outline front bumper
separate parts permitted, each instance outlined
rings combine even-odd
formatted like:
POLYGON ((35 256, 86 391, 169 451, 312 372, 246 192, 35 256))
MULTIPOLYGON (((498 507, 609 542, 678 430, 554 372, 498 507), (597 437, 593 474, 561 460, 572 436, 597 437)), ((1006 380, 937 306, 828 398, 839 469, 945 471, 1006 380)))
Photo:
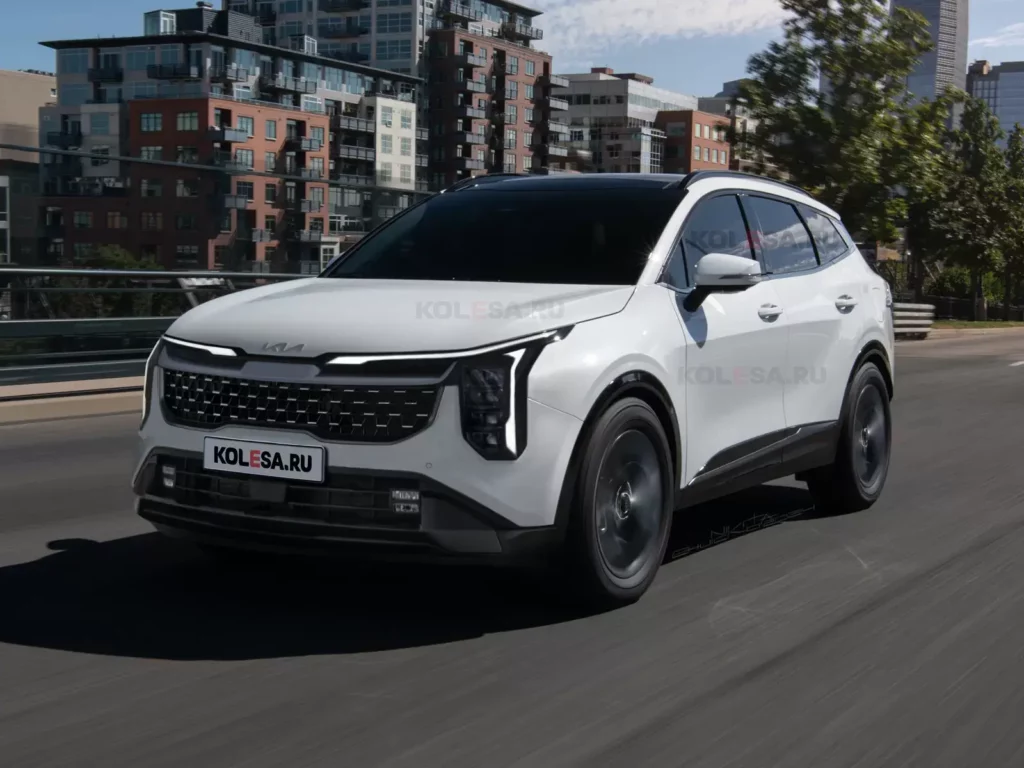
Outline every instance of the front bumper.
POLYGON ((153 405, 141 430, 142 451, 133 482, 139 514, 165 533, 212 544, 288 552, 330 552, 433 559, 480 557, 486 561, 543 558, 562 540, 558 513, 571 456, 583 422, 532 400, 527 405, 528 446, 515 461, 489 461, 481 457, 462 436, 457 387, 445 387, 432 424, 422 432, 393 444, 325 442, 304 432, 234 426, 205 430, 170 424, 162 408, 162 376, 153 381, 153 405), (326 479, 322 485, 276 480, 203 469, 203 439, 213 437, 324 447, 326 454, 326 479), (420 514, 404 518, 390 514, 386 500, 394 488, 417 489, 421 494, 420 514), (185 485, 171 490, 162 486, 161 464, 172 464, 185 485))

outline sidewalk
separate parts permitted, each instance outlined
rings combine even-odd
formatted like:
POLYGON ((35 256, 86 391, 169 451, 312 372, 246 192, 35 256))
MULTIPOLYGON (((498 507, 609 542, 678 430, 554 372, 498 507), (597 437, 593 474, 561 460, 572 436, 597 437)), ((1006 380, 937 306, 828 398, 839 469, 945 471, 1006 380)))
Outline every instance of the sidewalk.
POLYGON ((133 377, 8 386, 0 387, 0 425, 54 419, 127 413, 141 413, 142 377, 133 377), (131 387, 134 391, 124 392, 115 390, 131 387))

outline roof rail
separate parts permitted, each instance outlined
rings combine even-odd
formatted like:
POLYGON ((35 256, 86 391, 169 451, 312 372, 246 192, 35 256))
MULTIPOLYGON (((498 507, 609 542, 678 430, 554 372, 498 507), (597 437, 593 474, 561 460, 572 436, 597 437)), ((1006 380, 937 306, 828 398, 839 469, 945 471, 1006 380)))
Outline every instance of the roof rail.
POLYGON ((460 191, 483 184, 496 183, 509 178, 522 177, 528 176, 530 174, 518 173, 509 173, 501 172, 499 173, 485 174, 460 180, 451 186, 444 189, 441 193, 460 191))
POLYGON ((693 171, 685 176, 679 185, 684 189, 694 182, 710 178, 740 178, 779 185, 801 193, 810 196, 806 190, 796 185, 791 183, 741 171, 711 170, 693 171))

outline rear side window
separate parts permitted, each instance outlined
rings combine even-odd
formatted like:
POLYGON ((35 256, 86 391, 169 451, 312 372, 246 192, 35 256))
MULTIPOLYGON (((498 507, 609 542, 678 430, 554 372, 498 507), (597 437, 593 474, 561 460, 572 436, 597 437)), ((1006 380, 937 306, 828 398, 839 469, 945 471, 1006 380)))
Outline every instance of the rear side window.
POLYGON ((749 197, 744 199, 757 223, 754 238, 760 242, 767 272, 774 274, 779 274, 813 268, 818 264, 810 234, 792 204, 762 197, 749 197))
POLYGON ((670 266, 669 281, 678 289, 694 283, 697 262, 708 253, 717 253, 742 256, 753 260, 754 256, 747 228, 738 199, 735 195, 724 195, 702 201, 698 204, 686 223, 683 231, 682 246, 684 265, 678 264, 675 258, 670 266), (685 265, 685 273, 679 267, 685 265))
POLYGON ((800 210, 810 230, 817 249, 820 263, 825 264, 830 262, 846 253, 850 247, 831 219, 827 216, 818 211, 802 205, 800 210))

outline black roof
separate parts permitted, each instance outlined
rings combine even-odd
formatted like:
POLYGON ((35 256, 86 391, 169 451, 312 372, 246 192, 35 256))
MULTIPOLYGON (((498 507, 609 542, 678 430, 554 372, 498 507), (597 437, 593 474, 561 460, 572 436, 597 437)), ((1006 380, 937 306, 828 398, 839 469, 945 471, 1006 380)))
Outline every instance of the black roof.
POLYGON ((610 189, 633 188, 664 189, 685 189, 691 184, 701 180, 724 177, 742 179, 779 185, 806 195, 806 191, 789 183, 738 171, 697 171, 687 174, 651 173, 623 173, 601 174, 590 173, 545 175, 517 174, 489 174, 460 181, 445 191, 450 192, 500 184, 506 189, 518 191, 549 191, 577 189, 610 189))

